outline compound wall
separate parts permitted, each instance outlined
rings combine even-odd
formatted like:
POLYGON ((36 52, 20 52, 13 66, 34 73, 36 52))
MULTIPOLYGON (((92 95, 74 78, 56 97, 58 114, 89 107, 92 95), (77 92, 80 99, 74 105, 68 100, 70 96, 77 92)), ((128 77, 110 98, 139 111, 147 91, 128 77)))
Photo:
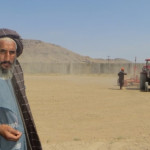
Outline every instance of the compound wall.
MULTIPOLYGON (((116 64, 92 63, 53 63, 49 64, 45 63, 31 63, 33 64, 25 63, 21 63, 23 69, 25 73, 38 73, 55 74, 115 74, 119 72, 121 67, 124 67, 126 72, 129 74, 135 73, 134 72, 135 65, 134 63, 120 64, 116 64)), ((136 64, 136 73, 140 73, 141 70, 144 64, 136 64)))

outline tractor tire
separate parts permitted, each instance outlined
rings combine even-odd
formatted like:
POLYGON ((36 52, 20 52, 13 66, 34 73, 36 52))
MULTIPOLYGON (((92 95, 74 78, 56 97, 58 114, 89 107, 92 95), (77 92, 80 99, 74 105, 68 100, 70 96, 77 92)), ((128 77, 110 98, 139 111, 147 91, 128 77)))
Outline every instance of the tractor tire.
POLYGON ((146 75, 141 73, 140 76, 140 90, 143 91, 145 90, 145 85, 146 79, 146 75))
POLYGON ((147 81, 146 83, 145 81, 145 92, 148 92, 149 90, 148 86, 149 86, 147 81))

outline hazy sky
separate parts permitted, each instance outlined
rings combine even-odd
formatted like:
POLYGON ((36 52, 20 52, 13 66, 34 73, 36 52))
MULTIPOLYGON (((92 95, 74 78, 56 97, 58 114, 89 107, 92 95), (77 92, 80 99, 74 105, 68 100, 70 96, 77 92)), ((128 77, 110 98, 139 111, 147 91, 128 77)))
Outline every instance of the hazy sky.
POLYGON ((40 40, 62 46, 76 53, 80 54, 84 56, 89 56, 95 58, 102 58, 106 59, 109 55, 111 59, 118 58, 123 58, 128 59, 132 61, 137 57, 137 62, 144 62, 144 58, 150 58, 150 0, 4 0, 0 2, 1 7, 0 10, 0 28, 10 28, 15 30, 21 34, 22 38, 29 39, 33 39, 40 40))

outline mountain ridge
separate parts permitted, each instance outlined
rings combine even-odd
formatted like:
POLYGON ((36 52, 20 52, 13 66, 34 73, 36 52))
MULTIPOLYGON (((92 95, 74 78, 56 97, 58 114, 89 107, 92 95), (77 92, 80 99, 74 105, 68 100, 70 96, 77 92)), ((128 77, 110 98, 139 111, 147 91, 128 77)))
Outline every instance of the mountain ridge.
POLYGON ((55 44, 48 43, 38 40, 27 39, 23 39, 24 50, 22 55, 19 58, 20 62, 25 63, 131 63, 131 61, 124 59, 119 58, 111 59, 93 58, 92 58, 88 56, 83 56, 72 51, 55 44))

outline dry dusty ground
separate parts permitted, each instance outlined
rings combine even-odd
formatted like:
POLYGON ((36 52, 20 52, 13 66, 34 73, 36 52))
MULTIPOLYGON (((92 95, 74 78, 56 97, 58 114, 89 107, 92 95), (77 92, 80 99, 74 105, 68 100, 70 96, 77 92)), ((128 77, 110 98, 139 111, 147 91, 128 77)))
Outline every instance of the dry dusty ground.
POLYGON ((137 87, 130 87, 119 90, 117 83, 117 76, 111 75, 81 75, 83 76, 75 75, 29 75, 25 75, 25 81, 27 89, 27 94, 32 111, 44 150, 150 150, 150 93, 142 92, 141 93, 137 87))

